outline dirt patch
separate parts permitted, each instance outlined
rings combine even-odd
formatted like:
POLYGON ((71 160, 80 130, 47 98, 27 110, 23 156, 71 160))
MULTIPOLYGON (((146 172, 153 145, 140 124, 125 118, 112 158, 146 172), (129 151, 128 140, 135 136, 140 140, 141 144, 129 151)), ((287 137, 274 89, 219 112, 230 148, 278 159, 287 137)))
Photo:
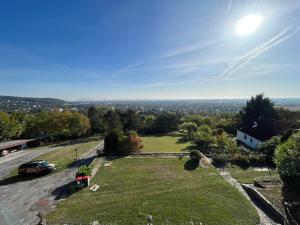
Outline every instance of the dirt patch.
POLYGON ((49 199, 47 198, 43 198, 39 200, 32 205, 31 210, 36 211, 34 210, 39 210, 47 208, 49 205, 49 199))

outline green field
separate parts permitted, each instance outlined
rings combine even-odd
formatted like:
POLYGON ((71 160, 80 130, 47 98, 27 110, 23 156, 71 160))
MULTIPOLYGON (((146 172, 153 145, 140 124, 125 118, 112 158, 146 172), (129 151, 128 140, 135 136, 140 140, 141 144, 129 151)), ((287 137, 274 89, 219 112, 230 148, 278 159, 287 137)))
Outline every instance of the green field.
POLYGON ((35 159, 36 160, 46 160, 50 163, 56 164, 56 171, 60 171, 67 168, 71 163, 75 161, 76 157, 76 153, 73 149, 77 149, 77 155, 79 156, 86 152, 95 146, 100 143, 100 138, 94 137, 93 138, 89 138, 81 140, 77 142, 69 143, 68 142, 66 146, 52 152, 47 153, 40 156, 35 159))
POLYGON ((142 150, 144 152, 179 152, 192 150, 194 146, 191 142, 186 140, 186 138, 178 133, 169 133, 171 134, 160 135, 150 136, 146 136, 142 137, 142 143, 144 146, 142 150))
POLYGON ((178 160, 180 159, 128 158, 114 159, 111 166, 107 167, 101 167, 99 171, 93 179, 92 182, 100 185, 100 189, 96 192, 91 192, 87 188, 71 196, 67 200, 60 202, 52 213, 48 215, 46 219, 50 222, 72 223, 80 223, 80 221, 90 221, 97 220, 102 224, 118 225, 129 224, 146 224, 146 215, 153 215, 153 224, 190 224, 190 220, 197 224, 202 223, 206 225, 233 224, 253 225, 259 223, 259 218, 255 210, 247 199, 221 177, 214 168, 198 168, 194 170, 185 170, 184 167, 187 159, 178 160))

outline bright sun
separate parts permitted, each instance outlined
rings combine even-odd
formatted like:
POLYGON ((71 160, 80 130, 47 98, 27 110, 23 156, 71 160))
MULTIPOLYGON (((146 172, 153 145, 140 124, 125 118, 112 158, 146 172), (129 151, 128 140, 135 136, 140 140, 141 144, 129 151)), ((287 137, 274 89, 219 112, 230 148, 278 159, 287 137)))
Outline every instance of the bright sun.
POLYGON ((236 25, 235 30, 236 28, 236 33, 240 35, 248 35, 252 33, 260 26, 262 19, 263 18, 259 15, 255 14, 256 15, 249 15, 244 17, 240 20, 238 22, 236 25))

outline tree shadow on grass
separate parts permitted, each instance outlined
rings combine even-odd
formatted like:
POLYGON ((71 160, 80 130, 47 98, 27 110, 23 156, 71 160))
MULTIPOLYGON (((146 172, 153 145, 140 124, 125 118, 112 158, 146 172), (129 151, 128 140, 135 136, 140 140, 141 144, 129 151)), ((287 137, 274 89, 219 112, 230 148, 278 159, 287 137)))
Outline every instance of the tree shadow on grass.
POLYGON ((96 157, 97 159, 97 155, 92 156, 87 158, 83 158, 72 162, 68 164, 67 168, 77 168, 83 165, 90 165, 93 161, 96 157))
POLYGON ((195 145, 190 145, 188 146, 183 149, 182 150, 182 151, 186 151, 199 150, 197 146, 195 145))
POLYGON ((175 143, 182 144, 186 143, 190 141, 190 137, 189 139, 188 135, 181 135, 177 137, 181 137, 177 140, 177 142, 175 143))
POLYGON ((45 176, 48 174, 43 174, 41 175, 16 175, 8 177, 0 181, 0 186, 3 186, 12 184, 20 182, 23 182, 31 180, 40 178, 45 176))
POLYGON ((73 194, 82 189, 78 188, 77 189, 76 181, 72 181, 70 182, 59 187, 58 187, 51 192, 53 193, 51 193, 55 200, 58 200, 70 197, 73 194))
POLYGON ((195 161, 190 159, 191 160, 186 161, 184 165, 184 169, 189 171, 197 169, 199 166, 199 161, 195 161))

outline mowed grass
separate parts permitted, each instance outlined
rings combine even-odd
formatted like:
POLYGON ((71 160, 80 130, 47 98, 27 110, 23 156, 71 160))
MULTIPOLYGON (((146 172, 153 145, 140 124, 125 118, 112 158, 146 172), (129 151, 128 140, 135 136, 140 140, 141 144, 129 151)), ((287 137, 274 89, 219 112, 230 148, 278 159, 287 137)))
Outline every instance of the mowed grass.
POLYGON ((192 143, 189 141, 182 135, 178 133, 171 133, 169 134, 162 135, 146 136, 142 137, 142 143, 144 147, 143 147, 142 151, 145 152, 177 152, 188 151, 192 149, 194 147, 192 143))
POLYGON ((80 156, 95 146, 100 143, 100 138, 96 137, 92 137, 94 138, 90 138, 84 139, 69 143, 66 143, 66 146, 63 147, 56 150, 55 151, 44 154, 34 159, 35 160, 45 160, 49 162, 50 163, 56 164, 56 171, 60 171, 64 169, 65 169, 76 160, 76 154, 75 149, 77 149, 77 154, 78 158, 80 156))
POLYGON ((274 169, 270 169, 269 171, 258 171, 251 167, 244 169, 237 166, 231 165, 228 166, 224 169, 229 172, 233 178, 234 178, 240 183, 249 184, 253 184, 254 180, 255 179, 260 177, 269 176, 274 176, 278 177, 278 175, 274 169))
POLYGON ((85 189, 73 195, 68 199, 59 203, 53 212, 46 217, 47 221, 66 223, 80 223, 80 221, 92 221, 97 220, 102 224, 118 225, 129 224, 146 224, 146 215, 153 215, 153 224, 190 224, 190 220, 197 224, 202 223, 206 225, 233 224, 253 225, 259 223, 259 218, 255 210, 247 199, 243 197, 240 193, 220 176, 214 168, 200 168, 190 171, 184 170, 184 165, 188 159, 181 160, 172 158, 167 159, 151 158, 120 158, 112 161, 112 165, 108 167, 101 167, 92 182, 100 185, 100 188, 96 193, 85 189))

